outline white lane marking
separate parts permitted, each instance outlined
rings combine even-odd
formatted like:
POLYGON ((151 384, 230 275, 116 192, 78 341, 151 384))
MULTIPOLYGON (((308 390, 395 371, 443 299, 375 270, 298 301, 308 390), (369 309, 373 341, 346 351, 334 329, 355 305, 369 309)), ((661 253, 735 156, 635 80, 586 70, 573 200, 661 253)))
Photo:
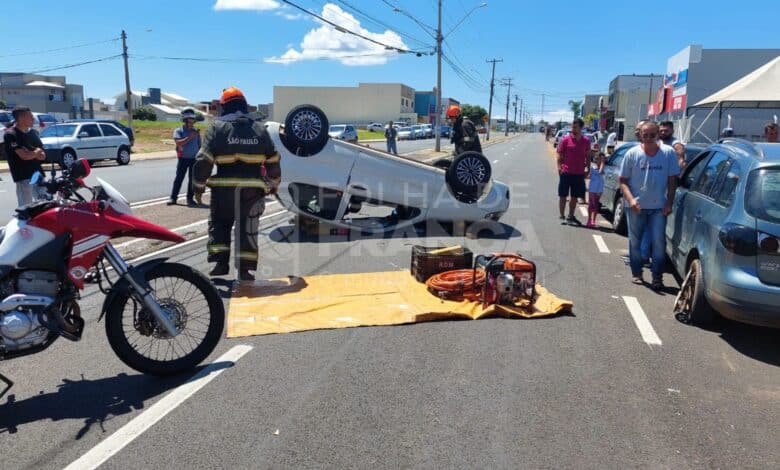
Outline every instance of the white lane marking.
MULTIPOLYGON (((208 222, 208 219, 203 219, 184 226, 182 226, 171 229, 174 232, 178 233, 204 224, 208 222)), ((123 248, 132 245, 148 239, 139 238, 138 239, 134 239, 114 246, 118 249, 123 248)), ((274 204, 279 204, 278 200, 273 200, 266 205, 267 207, 274 204)), ((278 211, 266 217, 269 217, 275 215, 280 212, 286 211, 283 209, 282 211, 278 211)), ((264 220, 262 218, 258 220, 264 220)))
POLYGON ((231 363, 230 367, 253 348, 248 345, 239 345, 232 348, 209 365, 193 376, 185 383, 177 388, 133 419, 65 468, 65 470, 88 469, 94 469, 98 467, 129 444, 219 375, 226 369, 224 362, 231 363))
POLYGON ((598 248, 600 253, 605 253, 609 254, 611 252, 610 251, 601 235, 593 235, 594 240, 598 248))
POLYGON ((583 217, 588 217, 589 215, 587 208, 583 206, 579 206, 579 210, 583 217))
MULTIPOLYGON (((208 235, 204 235, 178 244, 176 244, 139 257, 126 260, 129 263, 134 263, 155 257, 161 254, 193 244, 208 238, 208 235)), ((262 217, 258 220, 260 221, 289 212, 285 209, 262 217)))
POLYGON ((637 298, 628 296, 622 296, 623 299, 636 325, 639 330, 643 340, 649 345, 662 345, 662 341, 658 336, 638 301, 637 298))

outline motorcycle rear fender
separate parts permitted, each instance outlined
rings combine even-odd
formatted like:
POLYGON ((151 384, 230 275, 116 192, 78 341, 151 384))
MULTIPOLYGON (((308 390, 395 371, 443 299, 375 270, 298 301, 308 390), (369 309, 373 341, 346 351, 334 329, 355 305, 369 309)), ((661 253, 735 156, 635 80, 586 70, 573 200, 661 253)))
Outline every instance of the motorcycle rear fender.
MULTIPOLYGON (((111 304, 122 295, 130 296, 130 286, 128 281, 124 279, 120 279, 114 284, 109 293, 105 297, 98 322, 103 318, 111 304)), ((169 258, 157 258, 145 262, 136 266, 130 266, 129 273, 143 286, 148 286, 145 277, 147 272, 161 264, 166 262, 169 258)))

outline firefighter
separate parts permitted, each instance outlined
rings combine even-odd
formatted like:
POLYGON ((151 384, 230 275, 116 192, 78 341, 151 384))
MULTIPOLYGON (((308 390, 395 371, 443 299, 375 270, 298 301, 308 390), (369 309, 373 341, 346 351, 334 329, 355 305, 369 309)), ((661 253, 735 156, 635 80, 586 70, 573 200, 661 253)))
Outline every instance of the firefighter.
POLYGON ((461 108, 457 105, 450 105, 446 112, 446 116, 452 128, 451 141, 455 145, 453 155, 456 156, 467 151, 474 151, 482 153, 482 150, 476 127, 472 121, 461 115, 461 108))
POLYGON ((247 102, 239 88, 231 87, 223 90, 220 101, 221 109, 220 116, 206 130, 194 167, 193 183, 196 201, 200 204, 203 191, 207 186, 211 188, 211 195, 207 250, 208 261, 217 263, 209 274, 213 276, 228 275, 229 269, 231 232, 235 221, 237 228, 237 267, 239 280, 253 280, 258 260, 258 224, 265 207, 264 200, 265 196, 276 192, 281 178, 280 157, 263 124, 249 117, 247 102), (216 174, 212 175, 213 165, 217 165, 216 174))

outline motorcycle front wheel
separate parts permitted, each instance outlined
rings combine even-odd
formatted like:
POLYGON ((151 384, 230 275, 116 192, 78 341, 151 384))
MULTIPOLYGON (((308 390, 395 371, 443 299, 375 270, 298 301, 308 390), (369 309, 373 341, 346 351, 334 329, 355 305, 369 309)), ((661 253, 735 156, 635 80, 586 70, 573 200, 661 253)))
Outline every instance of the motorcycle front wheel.
POLYGON ((225 314, 223 302, 215 286, 201 273, 185 265, 174 263, 163 263, 146 272, 146 279, 163 311, 169 315, 180 332, 177 336, 171 337, 156 321, 152 314, 128 294, 117 296, 108 307, 106 313, 106 333, 112 349, 125 364, 143 373, 162 376, 176 374, 193 369, 211 353, 218 343, 224 327, 225 314))

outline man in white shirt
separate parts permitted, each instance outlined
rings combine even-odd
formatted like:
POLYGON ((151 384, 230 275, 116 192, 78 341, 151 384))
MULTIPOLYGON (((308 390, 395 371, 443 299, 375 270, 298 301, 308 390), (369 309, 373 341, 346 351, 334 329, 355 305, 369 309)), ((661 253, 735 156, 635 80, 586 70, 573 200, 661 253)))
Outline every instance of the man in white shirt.
POLYGON ((608 128, 609 134, 606 141, 607 153, 608 155, 613 153, 617 142, 617 133, 613 130, 615 129, 610 128, 609 130, 608 128))

